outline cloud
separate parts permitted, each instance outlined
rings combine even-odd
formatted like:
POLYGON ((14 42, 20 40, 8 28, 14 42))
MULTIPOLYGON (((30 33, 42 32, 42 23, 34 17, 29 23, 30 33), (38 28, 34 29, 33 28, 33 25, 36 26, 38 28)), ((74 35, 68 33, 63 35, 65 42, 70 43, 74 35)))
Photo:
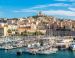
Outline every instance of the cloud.
POLYGON ((56 15, 67 16, 75 16, 75 12, 71 11, 59 10, 51 10, 47 11, 44 11, 42 12, 48 15, 56 15))
POLYGON ((68 1, 66 0, 53 0, 56 1, 68 1))
POLYGON ((54 4, 50 4, 42 5, 38 5, 31 8, 30 9, 42 8, 44 8, 52 6, 65 6, 63 7, 67 6, 71 6, 68 4, 60 3, 56 3, 54 4))
POLYGON ((25 9, 20 9, 22 10, 18 10, 12 11, 17 13, 20 12, 30 12, 28 13, 33 12, 37 12, 37 10, 33 10, 27 9, 29 10, 25 9))
POLYGON ((68 4, 61 3, 57 3, 55 4, 50 4, 47 6, 65 6, 63 7, 67 6, 71 6, 68 4))
POLYGON ((12 12, 37 12, 38 10, 39 9, 48 8, 52 6, 57 7, 61 7, 59 6, 63 7, 67 7, 71 5, 67 4, 61 3, 54 3, 56 4, 51 4, 41 5, 37 5, 30 8, 25 9, 15 10, 12 12))
POLYGON ((75 11, 75 8, 69 8, 69 10, 74 11, 75 11))
MULTIPOLYGON (((61 10, 44 10, 41 12, 47 15, 58 15, 61 16, 59 15, 64 16, 75 16, 75 12, 73 11, 61 10)), ((15 11, 18 12, 25 12, 25 13, 27 12, 32 13, 30 12, 34 13, 32 12, 37 13, 39 11, 37 10, 22 10, 20 11, 15 11)))
POLYGON ((72 5, 63 3, 54 3, 56 4, 51 4, 41 5, 37 5, 30 8, 17 10, 13 11, 17 13, 19 13, 17 12, 28 13, 36 13, 41 10, 38 9, 43 9, 43 8, 47 10, 42 10, 42 12, 48 15, 55 15, 68 16, 75 16, 75 11, 74 13, 75 9, 75 8, 71 8, 72 5), (50 10, 46 9, 47 7, 50 8, 51 6, 58 7, 68 7, 66 8, 70 10, 64 10, 60 9, 56 10, 52 9, 54 10, 50 10))
POLYGON ((75 0, 53 0, 56 1, 67 2, 74 2, 75 0))

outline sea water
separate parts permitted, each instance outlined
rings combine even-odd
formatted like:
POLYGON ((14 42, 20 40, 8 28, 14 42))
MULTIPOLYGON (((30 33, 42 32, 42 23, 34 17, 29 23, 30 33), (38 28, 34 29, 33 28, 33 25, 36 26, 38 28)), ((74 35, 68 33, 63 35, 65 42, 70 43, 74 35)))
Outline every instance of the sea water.
POLYGON ((57 53, 48 55, 33 55, 28 53, 24 53, 21 55, 16 55, 16 52, 20 50, 21 52, 21 50, 24 51, 26 49, 22 48, 17 48, 19 49, 6 50, 0 50, 0 58, 75 58, 75 51, 66 51, 68 50, 62 51, 57 51, 57 53))

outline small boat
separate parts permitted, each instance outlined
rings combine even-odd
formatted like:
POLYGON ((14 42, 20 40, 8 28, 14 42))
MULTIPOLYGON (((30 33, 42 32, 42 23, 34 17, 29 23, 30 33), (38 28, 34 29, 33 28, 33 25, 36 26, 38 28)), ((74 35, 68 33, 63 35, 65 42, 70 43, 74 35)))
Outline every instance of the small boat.
POLYGON ((74 43, 70 45, 70 49, 73 50, 75 50, 75 43, 74 43))
POLYGON ((40 50, 36 53, 39 54, 51 54, 56 53, 58 49, 54 48, 50 48, 46 49, 40 50))
POLYGON ((28 48, 26 51, 27 53, 36 54, 38 50, 39 49, 33 48, 28 48))
POLYGON ((0 48, 6 50, 13 49, 13 46, 5 45, 0 48))
POLYGON ((5 49, 1 46, 0 45, 0 50, 4 50, 5 49))
POLYGON ((58 49, 57 48, 53 48, 49 47, 51 48, 46 48, 46 49, 42 47, 40 48, 31 48, 27 49, 26 53, 27 52, 33 54, 49 54, 56 53, 58 49))

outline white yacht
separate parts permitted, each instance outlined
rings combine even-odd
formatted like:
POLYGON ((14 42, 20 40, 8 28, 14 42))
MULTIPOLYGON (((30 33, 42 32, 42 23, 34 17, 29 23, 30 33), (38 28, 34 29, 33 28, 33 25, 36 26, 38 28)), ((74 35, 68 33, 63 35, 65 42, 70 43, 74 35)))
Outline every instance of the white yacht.
POLYGON ((47 48, 43 47, 38 47, 40 48, 29 48, 25 51, 32 54, 50 54, 55 53, 59 50, 57 48, 45 47, 47 48))
POLYGON ((7 50, 15 48, 14 47, 10 45, 4 45, 0 47, 2 49, 7 50))
POLYGON ((75 43, 74 43, 70 45, 70 49, 73 50, 75 50, 75 43))
POLYGON ((36 53, 39 54, 52 54, 57 52, 57 49, 55 48, 50 48, 46 49, 40 50, 36 53))

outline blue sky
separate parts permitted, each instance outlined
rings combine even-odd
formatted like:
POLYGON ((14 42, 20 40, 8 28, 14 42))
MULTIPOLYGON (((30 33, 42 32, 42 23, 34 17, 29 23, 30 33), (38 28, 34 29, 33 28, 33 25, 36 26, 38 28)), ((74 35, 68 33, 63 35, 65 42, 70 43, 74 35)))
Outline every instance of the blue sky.
POLYGON ((0 0, 0 17, 3 18, 12 18, 16 17, 17 18, 31 16, 36 15, 39 11, 43 11, 41 12, 47 15, 58 17, 65 18, 75 19, 75 0, 0 0))

